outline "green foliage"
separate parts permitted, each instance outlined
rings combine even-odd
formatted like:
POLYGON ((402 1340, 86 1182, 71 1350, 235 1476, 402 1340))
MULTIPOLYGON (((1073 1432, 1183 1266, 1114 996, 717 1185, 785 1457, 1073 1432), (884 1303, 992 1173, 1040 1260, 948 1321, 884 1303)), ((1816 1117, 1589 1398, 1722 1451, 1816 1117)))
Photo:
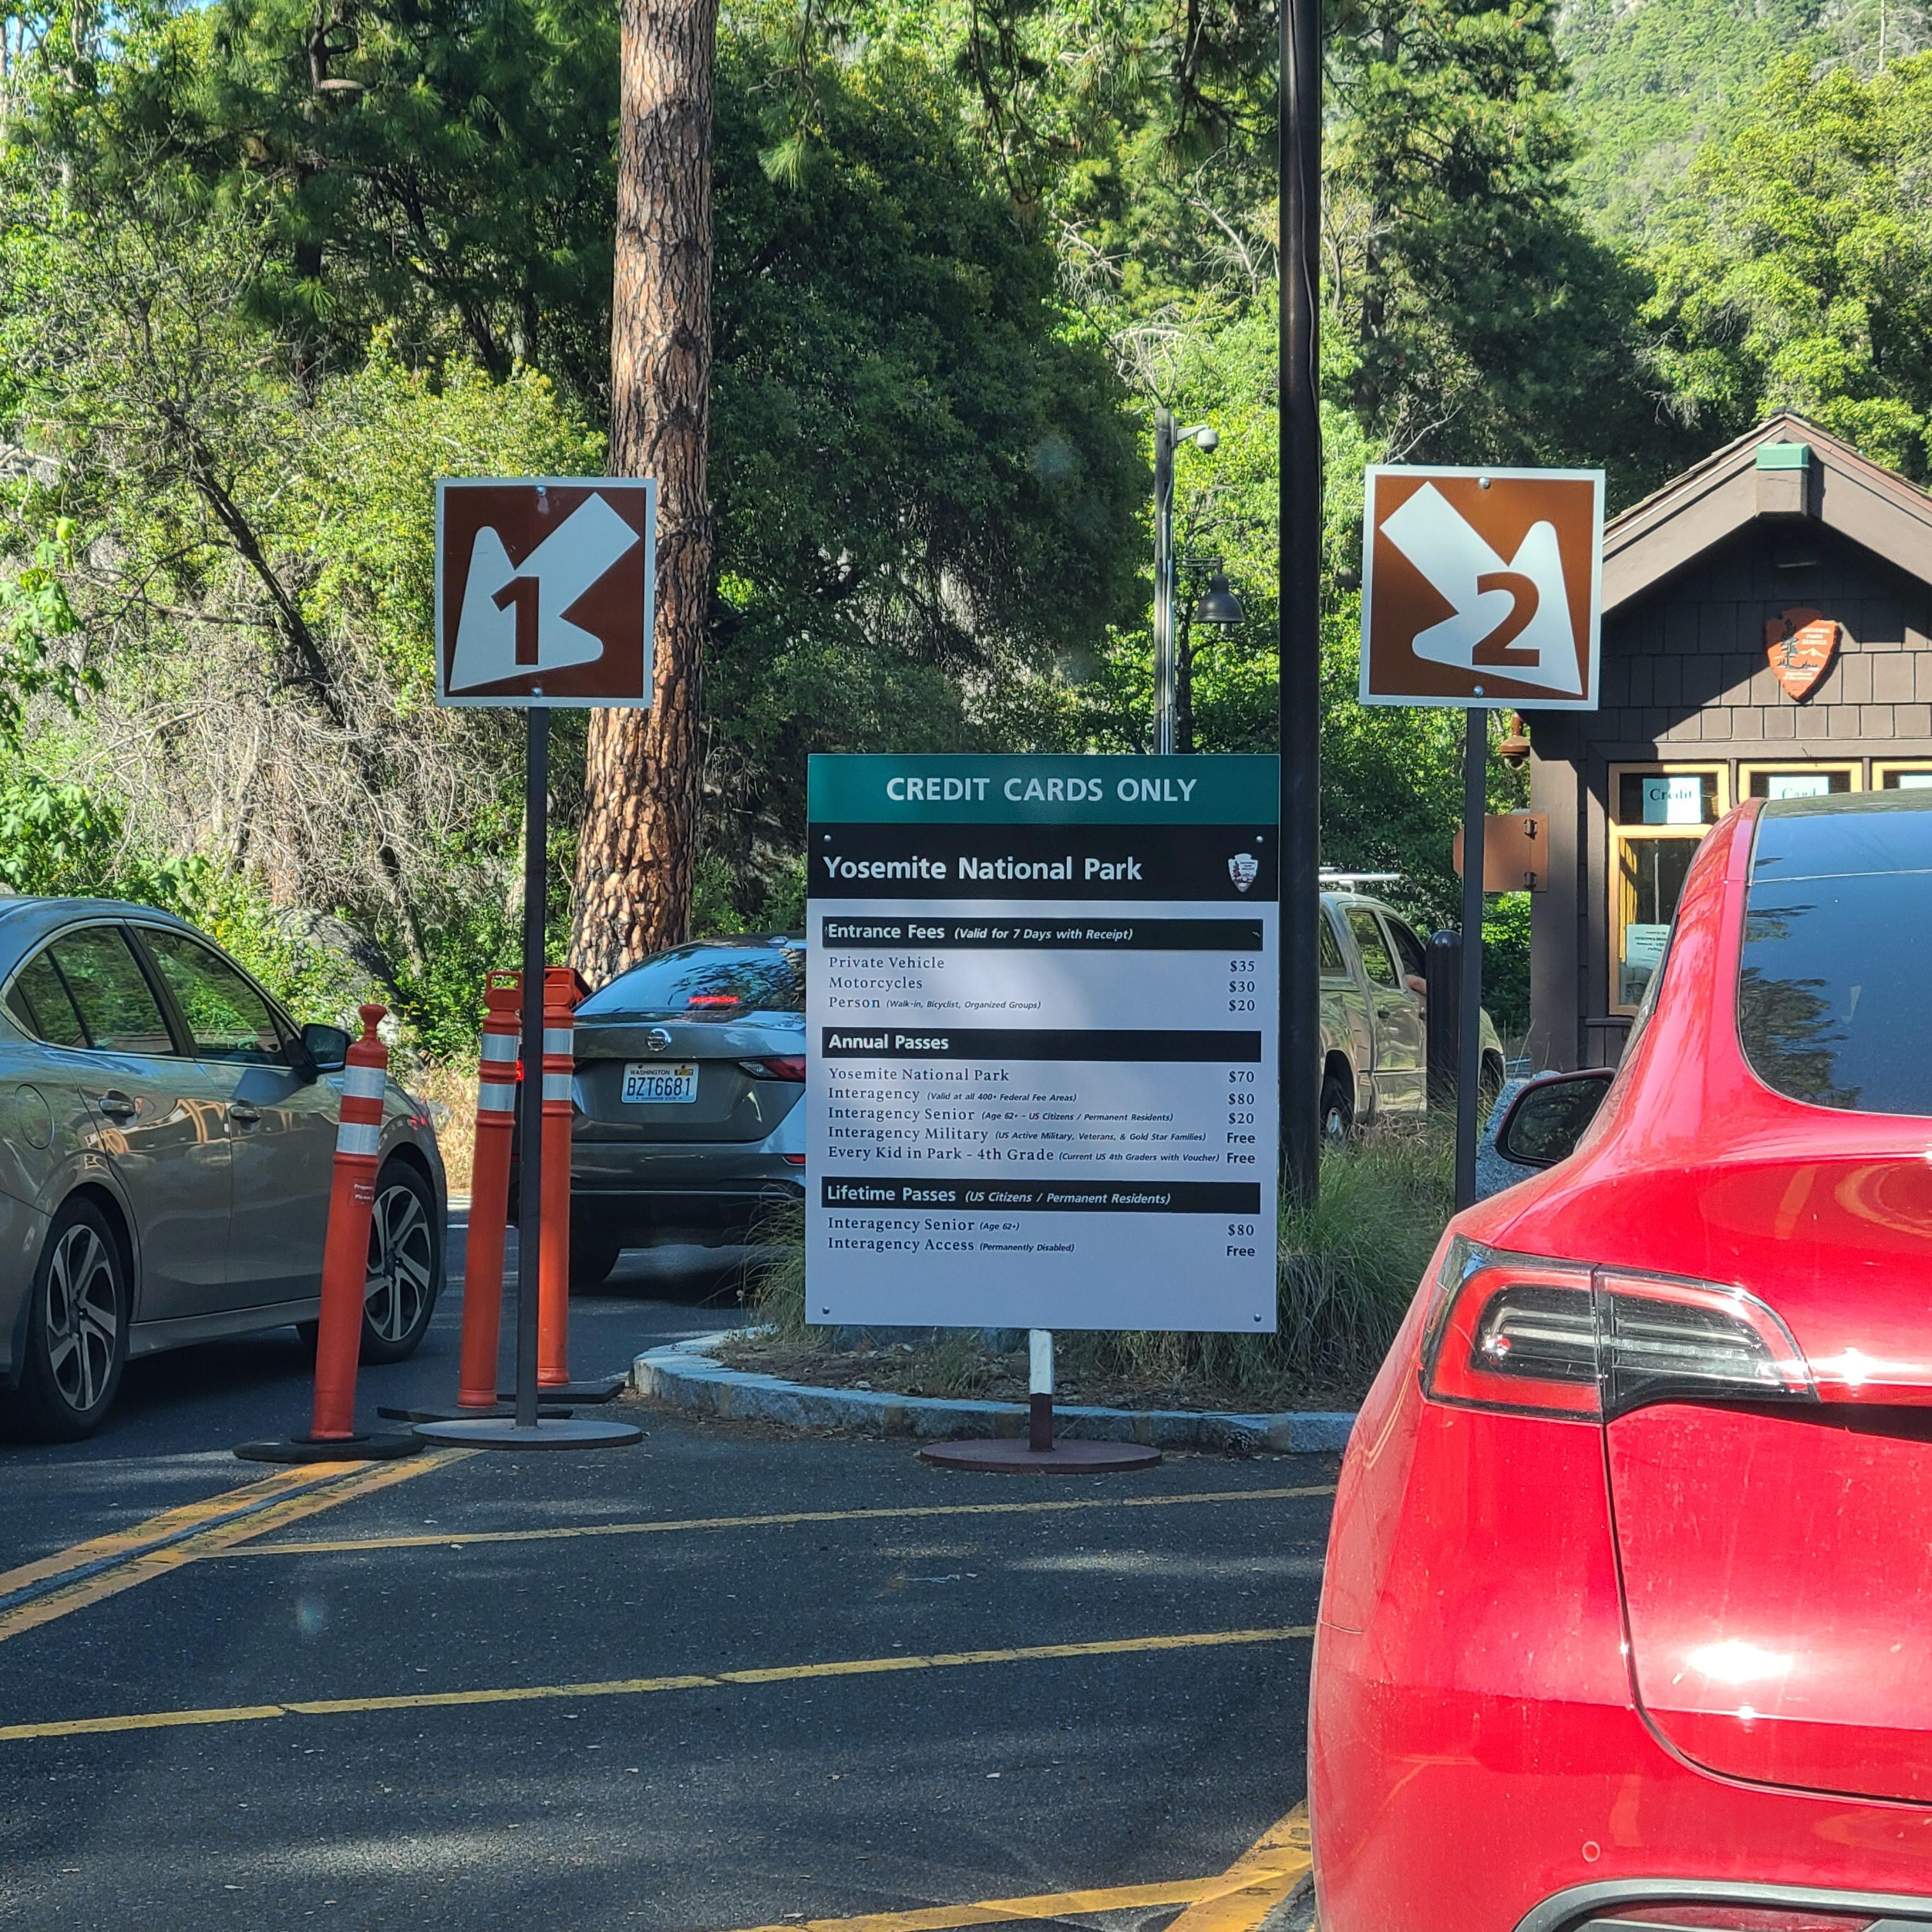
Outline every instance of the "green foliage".
POLYGON ((348 956, 277 908, 245 876, 201 858, 153 855, 130 844, 118 810, 81 785, 53 782, 27 766, 0 763, 0 886, 13 893, 109 898, 154 907, 188 920, 213 937, 302 1019, 326 1019, 346 1024, 362 1000, 387 995, 348 956))
POLYGON ((85 692, 98 687, 98 675, 59 652, 62 641, 78 629, 78 621, 68 598, 61 571, 70 560, 74 527, 70 520, 58 519, 52 536, 34 543, 27 560, 10 572, 0 572, 0 748, 19 748, 28 703, 44 693, 69 711, 76 710, 85 692))
POLYGON ((1659 334, 1659 363, 1685 409, 1702 418, 1707 434, 1734 434, 1775 407, 1796 408, 1880 461, 1921 478, 1930 473, 1925 437, 1932 401, 1932 242, 1924 220, 1923 181, 1932 160, 1932 54, 1897 62, 1867 82, 1843 67, 1816 75, 1802 58, 1779 64, 1736 131, 1700 157, 1690 192, 1672 206, 1654 256, 1658 290, 1648 312, 1659 334))
POLYGON ((1840 64, 1867 75, 1932 44, 1932 25, 1922 0, 1670 0, 1632 6, 1623 0, 1564 0, 1558 38, 1573 75, 1569 104, 1580 139, 1580 157, 1571 172, 1578 197, 1606 235, 1642 234, 1680 191, 1693 163, 1706 141, 1727 135, 1749 112, 1767 74, 1786 58, 1802 58, 1810 72, 1840 64))
POLYGON ((1133 511, 1143 479, 1105 354, 1060 308, 1052 256, 988 190, 949 88, 928 70, 898 56, 817 73, 814 156, 794 182, 774 180, 758 159, 769 130, 763 92, 776 78, 770 49, 728 37, 720 51, 718 133, 718 324, 712 421, 719 576, 707 681, 714 836, 736 873, 749 876, 759 841, 796 845, 802 836, 804 758, 812 750, 955 749, 996 742, 980 693, 1024 686, 1098 643, 1132 595, 1133 511))
POLYGON ((1606 230, 1642 229, 1661 203, 1676 196, 1701 142, 1727 124, 1756 92, 1768 70, 1786 55, 1816 60, 1830 49, 1821 0, 1668 0, 1668 3, 1630 6, 1617 0, 1567 0, 1558 36, 1574 79, 1570 100, 1581 149, 1573 175, 1580 200, 1599 214, 1606 230))

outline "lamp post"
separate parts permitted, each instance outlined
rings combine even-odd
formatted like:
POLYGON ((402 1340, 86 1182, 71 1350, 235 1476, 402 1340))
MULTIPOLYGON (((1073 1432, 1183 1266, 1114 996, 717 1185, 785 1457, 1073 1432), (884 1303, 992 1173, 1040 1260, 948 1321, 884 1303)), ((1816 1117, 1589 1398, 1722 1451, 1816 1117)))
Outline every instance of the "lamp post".
POLYGON ((1208 586, 1188 610, 1183 604, 1177 620, 1174 748, 1181 753, 1192 753, 1195 746, 1193 693, 1195 655, 1191 635, 1192 626, 1204 625, 1225 629, 1243 622, 1246 614, 1240 601, 1229 586, 1220 558, 1196 558, 1184 555, 1177 562, 1177 586, 1200 572, 1212 572, 1208 586))
POLYGON ((1175 752, 1178 686, 1174 610, 1177 572, 1173 530, 1174 453, 1179 443, 1192 442, 1208 454, 1219 447, 1216 433, 1204 424, 1178 429, 1172 411, 1157 406, 1155 413, 1154 506, 1155 509, 1154 654, 1155 665, 1154 750, 1162 755, 1175 752))

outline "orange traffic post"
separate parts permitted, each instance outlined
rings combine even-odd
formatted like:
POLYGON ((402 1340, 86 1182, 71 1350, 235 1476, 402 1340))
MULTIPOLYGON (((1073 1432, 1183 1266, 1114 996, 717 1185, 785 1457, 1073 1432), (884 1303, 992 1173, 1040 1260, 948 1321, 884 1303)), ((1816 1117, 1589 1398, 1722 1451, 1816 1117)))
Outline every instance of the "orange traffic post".
POLYGON ((499 970, 488 976, 479 1070, 470 1218, 465 1250, 464 1311, 458 1409, 494 1411, 497 1405, 497 1371, 512 1147, 518 1077, 520 973, 499 970))
POLYGON ((541 1395, 582 1402, 611 1400, 622 1390, 622 1379, 583 1384, 571 1380, 568 1363, 572 1127, 574 1117, 574 1030, 575 1008, 588 989, 578 973, 568 967, 549 967, 544 974, 539 1282, 538 1389, 541 1395))
POLYGON ((284 1442, 242 1444, 235 1452, 246 1460, 296 1462, 407 1454, 422 1446, 413 1437, 356 1432, 354 1417, 356 1383, 363 1329, 372 1218, 387 1079, 388 1049, 376 1029, 386 1009, 370 1004, 360 1008, 364 1033, 349 1047, 343 1088, 321 1285, 310 1432, 284 1442))
POLYGON ((542 1208, 540 1232, 538 1381, 540 1391, 568 1386, 568 1348, 571 1155, 574 1100, 574 1022, 576 976, 568 968, 550 968, 544 970, 542 1076, 542 1208))

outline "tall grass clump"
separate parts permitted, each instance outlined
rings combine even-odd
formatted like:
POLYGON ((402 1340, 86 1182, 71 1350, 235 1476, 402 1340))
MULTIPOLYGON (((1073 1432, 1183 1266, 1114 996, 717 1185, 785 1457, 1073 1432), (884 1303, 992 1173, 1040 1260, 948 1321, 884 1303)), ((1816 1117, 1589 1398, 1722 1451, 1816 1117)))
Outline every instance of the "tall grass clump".
MULTIPOLYGON (((1190 1401, 1275 1406, 1323 1393, 1340 1400, 1360 1394, 1387 1352, 1453 1209, 1453 1140, 1446 1120, 1377 1128, 1350 1144, 1324 1150, 1318 1201, 1310 1208, 1284 1211, 1279 1238, 1277 1332, 1270 1336, 1125 1330, 1064 1334, 1059 1339, 1059 1360, 1067 1376, 1124 1382, 1190 1401)), ((824 1334, 806 1321, 802 1204, 778 1210, 761 1232, 777 1252, 748 1291, 752 1312, 786 1340, 800 1342, 824 1334)))

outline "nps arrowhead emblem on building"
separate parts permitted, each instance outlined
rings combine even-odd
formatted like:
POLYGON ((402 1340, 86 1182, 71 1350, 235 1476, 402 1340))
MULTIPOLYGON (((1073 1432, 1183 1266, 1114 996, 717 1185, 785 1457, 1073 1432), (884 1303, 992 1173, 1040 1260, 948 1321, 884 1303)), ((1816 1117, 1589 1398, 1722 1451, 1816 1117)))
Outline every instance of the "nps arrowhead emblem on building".
POLYGON ((1766 653, 1772 668, 1787 694, 1797 702, 1806 700, 1828 670, 1838 650, 1840 634, 1840 624, 1812 608, 1790 608, 1766 622, 1766 653))

